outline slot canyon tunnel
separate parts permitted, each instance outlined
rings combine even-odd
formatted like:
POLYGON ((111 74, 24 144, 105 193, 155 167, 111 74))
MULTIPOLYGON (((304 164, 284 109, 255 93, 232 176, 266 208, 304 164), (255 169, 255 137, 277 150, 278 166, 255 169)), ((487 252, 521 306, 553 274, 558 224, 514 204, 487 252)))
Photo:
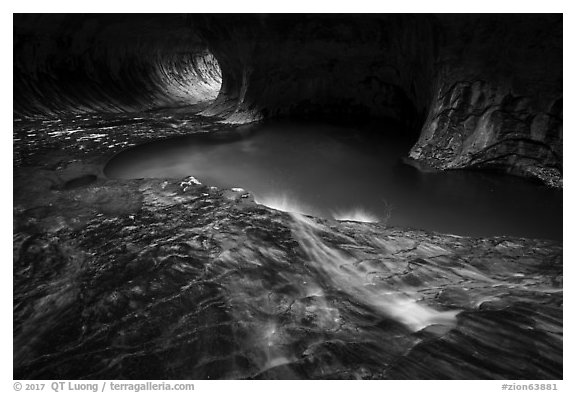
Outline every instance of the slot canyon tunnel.
POLYGON ((562 14, 530 14, 14 14, 14 276, 14 378, 21 379, 297 379, 562 379, 562 115, 562 14), (396 182, 404 182, 389 220, 331 217, 329 213, 306 214, 263 201, 247 176, 265 178, 284 154, 299 162, 303 189, 325 180, 315 192, 356 198, 374 192, 374 207, 396 182), (200 157, 192 166, 165 165, 173 172, 143 172, 162 149, 161 161, 200 157), (365 170, 381 188, 363 188, 354 182, 365 170), (313 137, 310 130, 324 127, 328 136, 313 137), (459 206, 451 215, 467 217, 456 224, 447 211, 459 206), (500 215, 501 221, 483 222, 484 217, 500 215), (357 144, 360 148, 345 156, 340 153, 357 144), (370 169, 355 165, 365 157, 370 169), (206 174, 206 182, 194 169, 202 167, 206 174), (248 163, 262 149, 269 153, 248 163), (287 132, 296 125, 305 131, 287 132))

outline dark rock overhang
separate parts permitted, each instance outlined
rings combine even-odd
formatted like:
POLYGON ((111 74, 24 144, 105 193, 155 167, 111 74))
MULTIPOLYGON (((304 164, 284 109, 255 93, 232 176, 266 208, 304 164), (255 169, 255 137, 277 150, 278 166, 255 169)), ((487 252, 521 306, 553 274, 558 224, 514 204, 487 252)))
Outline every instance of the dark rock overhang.
POLYGON ((51 15, 14 15, 14 111, 16 115, 54 114, 72 112, 108 112, 137 111, 216 99, 202 114, 217 117, 228 123, 243 123, 274 117, 298 117, 353 121, 386 117, 398 121, 421 137, 411 152, 411 158, 432 169, 475 168, 493 168, 539 179, 553 186, 562 186, 562 15, 466 14, 462 15, 400 14, 243 14, 191 15, 109 14, 51 15))

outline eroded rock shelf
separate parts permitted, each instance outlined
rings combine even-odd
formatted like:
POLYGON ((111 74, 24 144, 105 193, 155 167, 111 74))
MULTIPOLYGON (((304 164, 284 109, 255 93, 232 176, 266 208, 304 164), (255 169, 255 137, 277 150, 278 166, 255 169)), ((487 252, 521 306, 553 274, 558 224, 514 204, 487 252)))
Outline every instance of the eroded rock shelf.
MULTIPOLYGON (((549 203, 535 193, 521 200, 530 213, 523 216, 561 239, 561 228, 543 223, 557 223, 562 204, 563 154, 563 16, 556 14, 14 14, 13 245, 13 377, 19 379, 563 379, 563 243, 507 236, 467 237, 376 223, 332 220, 279 211, 255 203, 255 196, 238 187, 212 187, 193 178, 110 179, 103 170, 112 157, 128 148, 161 139, 199 134, 222 136, 242 134, 241 126, 263 121, 327 121, 337 125, 375 125, 375 134, 391 132, 386 122, 397 123, 411 141, 402 159, 424 173, 455 170, 495 171, 526 178, 558 196, 549 203)), ((418 190, 436 197, 441 209, 454 207, 442 196, 458 197, 459 182, 443 182, 437 187, 418 190)), ((488 205, 498 203, 489 186, 474 194, 489 201, 474 213, 497 216, 488 205)), ((409 183, 406 173, 415 169, 401 166, 396 179, 409 183)), ((497 219, 524 225, 503 215, 497 219)))
MULTIPOLYGON (((55 129, 53 120, 15 124, 14 213, 14 378, 124 379, 301 378, 482 379, 503 378, 562 379, 562 245, 555 242, 507 237, 471 238, 354 222, 341 222, 288 214, 257 205, 246 191, 221 190, 186 179, 108 180, 100 173, 107 158, 130 143, 180 133, 178 117, 151 119, 158 114, 141 114, 142 119, 90 120, 91 128, 77 118, 66 119, 55 129), (45 153, 44 149, 59 151, 59 156, 45 153), (36 143, 20 143, 33 137, 36 143), (144 132, 154 126, 154 134, 144 132)), ((186 133, 229 127, 206 120, 187 123, 186 133)))

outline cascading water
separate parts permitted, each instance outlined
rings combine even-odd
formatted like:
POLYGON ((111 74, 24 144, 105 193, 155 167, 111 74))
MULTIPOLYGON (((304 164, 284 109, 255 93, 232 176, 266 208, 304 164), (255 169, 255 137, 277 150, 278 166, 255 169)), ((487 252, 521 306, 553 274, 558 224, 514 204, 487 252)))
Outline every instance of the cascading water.
POLYGON ((369 280, 366 275, 353 268, 356 259, 346 257, 343 252, 328 246, 321 238, 322 227, 318 225, 313 221, 299 214, 293 213, 291 215, 294 221, 293 234, 307 254, 311 267, 334 287, 352 297, 355 301, 366 304, 386 316, 394 319, 406 325, 413 331, 418 331, 430 325, 437 324, 451 327, 455 325, 458 311, 437 311, 423 304, 419 304, 417 295, 407 287, 399 286, 394 287, 384 282, 377 283, 369 280))
POLYGON ((552 187, 562 187, 562 15, 350 15, 14 14, 13 243, 13 379, 147 380, 156 379, 563 379, 563 304, 562 193, 522 179, 485 171, 491 169, 537 179, 552 187), (475 168, 482 171, 452 171, 456 168, 475 168))

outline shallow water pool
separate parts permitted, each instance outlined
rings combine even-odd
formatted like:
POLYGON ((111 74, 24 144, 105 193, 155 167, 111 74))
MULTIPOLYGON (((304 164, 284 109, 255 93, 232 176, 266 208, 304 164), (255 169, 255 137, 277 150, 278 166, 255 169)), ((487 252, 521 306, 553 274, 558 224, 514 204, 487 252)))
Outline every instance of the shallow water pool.
POLYGON ((241 187, 253 193, 257 202, 282 210, 338 219, 385 222, 390 225, 431 230, 459 235, 476 236, 507 235, 562 240, 562 192, 513 176, 475 171, 454 171, 438 173, 423 173, 401 162, 414 142, 395 129, 366 130, 317 124, 276 123, 244 127, 235 133, 196 135, 159 141, 131 148, 113 157, 104 170, 110 178, 180 178, 191 175, 205 184, 220 187, 241 187))

